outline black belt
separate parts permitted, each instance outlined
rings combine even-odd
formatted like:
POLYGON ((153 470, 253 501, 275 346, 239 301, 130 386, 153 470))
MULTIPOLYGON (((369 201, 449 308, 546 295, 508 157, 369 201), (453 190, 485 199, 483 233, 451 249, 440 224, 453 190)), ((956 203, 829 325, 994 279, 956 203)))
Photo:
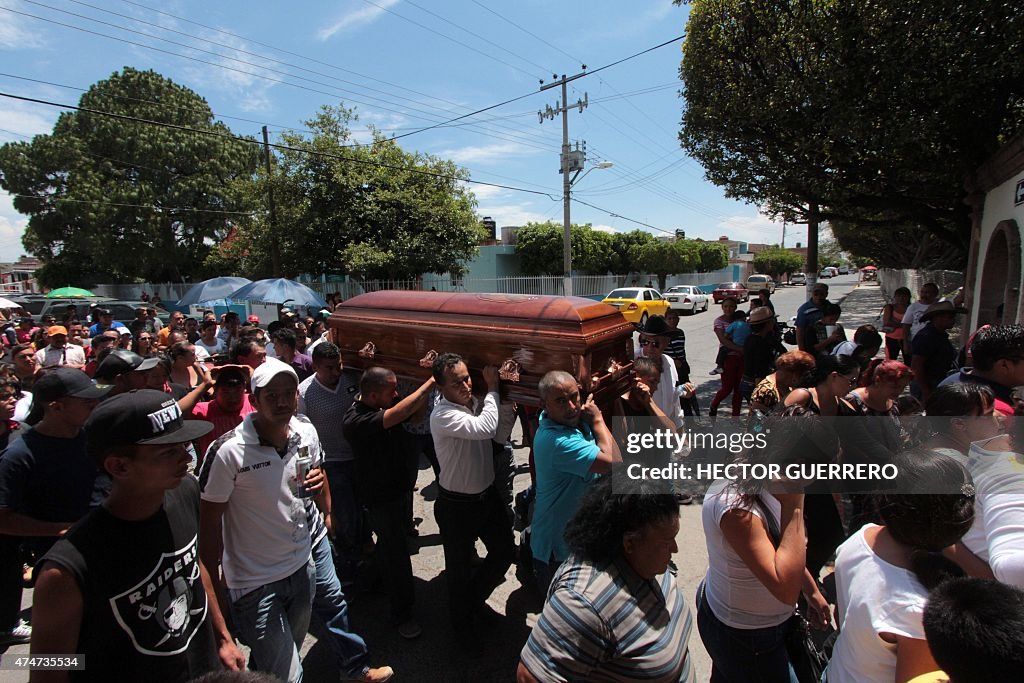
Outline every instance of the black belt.
POLYGON ((493 489, 493 484, 481 492, 476 494, 469 494, 450 491, 438 485, 439 497, 454 502, 483 502, 493 489))

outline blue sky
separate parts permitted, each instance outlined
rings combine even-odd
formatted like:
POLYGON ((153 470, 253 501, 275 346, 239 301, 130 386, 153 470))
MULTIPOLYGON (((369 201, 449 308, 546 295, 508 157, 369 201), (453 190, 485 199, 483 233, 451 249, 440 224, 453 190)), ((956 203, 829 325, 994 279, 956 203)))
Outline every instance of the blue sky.
MULTIPOLYGON (((367 139, 366 123, 398 136, 530 92, 531 96, 460 122, 403 138, 404 148, 451 159, 470 170, 473 179, 550 193, 552 197, 474 185, 480 215, 493 217, 499 226, 561 218, 560 119, 538 123, 537 111, 557 102, 559 89, 538 92, 539 79, 593 70, 683 34, 688 10, 665 0, 359 0, 279 2, 156 0, 0 0, 0 60, 0 72, 83 89, 126 65, 157 71, 205 96, 215 113, 238 134, 258 135, 262 122, 278 133, 285 127, 299 128, 323 104, 343 103, 358 109, 357 139, 367 139)), ((678 81, 679 41, 571 83, 569 102, 588 96, 589 108, 569 114, 570 140, 586 142, 590 162, 611 161, 612 168, 593 170, 574 187, 575 196, 608 212, 574 203, 571 219, 619 232, 641 227, 628 218, 668 231, 684 228, 688 236, 715 239, 721 235, 758 242, 778 242, 782 229, 751 206, 725 198, 722 191, 703 180, 703 169, 681 151, 676 137, 682 110, 678 81)), ((0 98, 0 143, 51 130, 59 109, 0 98)), ((27 219, 13 210, 10 197, 0 195, 0 261, 14 260, 23 251, 19 240, 27 219)), ((82 91, 0 76, 1 91, 75 104, 82 91)), ((802 238, 790 229, 787 246, 802 238)))

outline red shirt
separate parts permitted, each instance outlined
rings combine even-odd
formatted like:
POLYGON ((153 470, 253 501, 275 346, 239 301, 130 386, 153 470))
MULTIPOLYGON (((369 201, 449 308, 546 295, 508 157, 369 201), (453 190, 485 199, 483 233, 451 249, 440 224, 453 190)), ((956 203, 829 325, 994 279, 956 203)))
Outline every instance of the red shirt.
POLYGON ((206 435, 199 439, 197 453, 200 464, 204 458, 209 445, 222 435, 232 430, 240 424, 245 416, 256 411, 249 401, 249 396, 246 392, 243 396, 243 401, 240 411, 233 413, 227 412, 214 400, 199 403, 192 409, 192 418, 209 421, 214 424, 214 429, 206 435))

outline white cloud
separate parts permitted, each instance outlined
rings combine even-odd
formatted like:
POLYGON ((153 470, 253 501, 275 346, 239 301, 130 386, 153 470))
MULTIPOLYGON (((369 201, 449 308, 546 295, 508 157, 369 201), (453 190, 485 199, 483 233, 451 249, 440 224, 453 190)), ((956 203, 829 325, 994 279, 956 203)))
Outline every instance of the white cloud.
POLYGON ((481 204, 477 211, 479 215, 492 217, 500 228, 504 226, 522 226, 529 222, 543 222, 549 219, 547 215, 533 210, 528 204, 481 204))
POLYGON ((17 212, 13 206, 13 199, 8 193, 0 192, 0 262, 12 262, 25 253, 20 240, 28 223, 28 217, 17 212))
POLYGON ((487 145, 471 146, 449 149, 440 152, 436 155, 459 164, 482 163, 489 163, 506 160, 514 155, 520 157, 535 154, 534 150, 515 143, 506 142, 487 145))
POLYGON ((464 183, 463 186, 466 190, 472 192, 478 201, 478 202, 492 200, 505 195, 509 192, 502 188, 486 185, 482 185, 471 183, 464 183))
POLYGON ((611 234, 618 232, 616 228, 612 226, 603 224, 595 224, 591 226, 593 231, 603 232, 611 234))
POLYGON ((0 143, 16 141, 24 141, 26 136, 30 137, 38 134, 51 132, 57 114, 51 109, 38 105, 10 100, 0 101, 0 130, 0 143))
MULTIPOLYGON (((22 50, 27 49, 34 49, 44 47, 45 43, 38 21, 10 12, 4 12, 3 19, 0 23, 0 49, 22 50)), ((7 0, 4 4, 7 8, 18 11, 22 11, 28 9, 18 0, 7 0)))
POLYGON ((399 0, 378 0, 376 6, 361 7, 334 19, 331 23, 317 31, 317 38, 321 41, 326 41, 339 32, 349 28, 372 23, 389 8, 397 4, 399 0))
MULTIPOLYGON (((266 68, 244 64, 227 57, 216 57, 203 54, 201 59, 214 62, 221 67, 191 62, 185 66, 185 72, 196 85, 217 90, 231 98, 238 109, 248 112, 269 110, 273 108, 268 92, 277 84, 269 79, 284 80, 283 76, 275 73, 266 68)), ((257 52, 258 50, 243 39, 225 35, 207 30, 200 33, 201 38, 228 45, 239 51, 257 52)), ((238 53, 237 59, 257 64, 259 58, 250 55, 238 53)), ((201 41, 195 41, 197 45, 202 45, 204 50, 210 48, 201 41)))

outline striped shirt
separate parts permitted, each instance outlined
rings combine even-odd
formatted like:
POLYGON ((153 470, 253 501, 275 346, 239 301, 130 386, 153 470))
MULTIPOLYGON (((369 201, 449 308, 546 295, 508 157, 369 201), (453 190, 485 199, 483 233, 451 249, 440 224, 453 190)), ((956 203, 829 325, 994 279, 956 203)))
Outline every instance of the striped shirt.
POLYGON ((693 683, 695 678, 688 652, 688 642, 693 626, 692 614, 677 586, 675 571, 670 570, 654 580, 644 580, 622 560, 594 564, 572 556, 556 572, 544 609, 521 654, 521 662, 541 682, 580 681, 608 682, 645 681, 664 683, 693 683))

